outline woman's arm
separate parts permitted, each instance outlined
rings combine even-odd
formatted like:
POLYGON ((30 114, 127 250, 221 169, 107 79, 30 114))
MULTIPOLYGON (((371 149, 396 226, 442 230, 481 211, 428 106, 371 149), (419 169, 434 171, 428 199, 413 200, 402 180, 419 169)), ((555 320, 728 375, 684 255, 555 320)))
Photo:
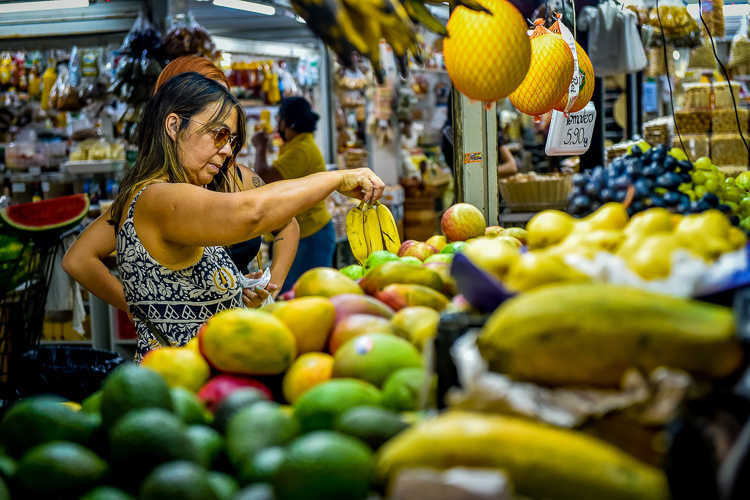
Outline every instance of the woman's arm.
POLYGON ((267 132, 262 131, 255 134, 252 139, 252 142, 256 149, 255 166, 256 173, 267 183, 277 182, 283 180, 281 174, 272 165, 268 165, 267 160, 267 152, 269 137, 267 132))
POLYGON ((277 284, 279 288, 273 293, 275 299, 283 286, 287 276, 296 256, 299 240, 299 225, 294 217, 286 227, 277 232, 274 232, 273 249, 273 259, 271 267, 271 283, 277 284))
POLYGON ((127 305, 123 288, 119 280, 112 275, 102 260, 116 250, 116 241, 113 227, 106 222, 111 216, 109 210, 88 226, 71 246, 62 260, 62 268, 84 288, 97 297, 111 305, 130 314, 127 305))
POLYGON ((146 224, 141 239, 155 236, 166 243, 194 247, 231 245, 272 231, 280 227, 297 214, 309 209, 336 190, 347 196, 364 200, 371 203, 383 196, 384 182, 369 169, 349 170, 316 173, 301 179, 285 180, 240 193, 217 193, 189 184, 162 183, 153 185, 143 192, 135 211, 136 225, 140 221, 146 224))
MULTIPOLYGON (((274 236, 273 245, 273 261, 271 267, 271 283, 275 284, 279 287, 272 294, 275 299, 284 283, 296 255, 299 239, 299 227, 295 218, 293 218, 282 227, 272 232, 274 236)), ((265 185, 264 181, 254 172, 246 167, 242 166, 238 166, 241 170, 244 187, 245 190, 251 190, 265 185)))
POLYGON ((517 173, 518 171, 518 167, 514 158, 506 146, 500 146, 499 150, 499 154, 498 177, 508 177, 517 173))

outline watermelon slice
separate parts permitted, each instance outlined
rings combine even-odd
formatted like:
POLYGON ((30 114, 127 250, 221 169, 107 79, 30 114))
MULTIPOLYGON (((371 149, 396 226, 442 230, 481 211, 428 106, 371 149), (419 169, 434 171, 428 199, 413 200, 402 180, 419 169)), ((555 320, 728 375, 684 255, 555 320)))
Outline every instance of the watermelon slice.
POLYGON ((87 194, 76 194, 78 195, 65 196, 37 202, 14 205, 0 210, 0 218, 8 225, 19 230, 36 232, 69 227, 79 222, 88 214, 89 206, 89 200, 87 194))

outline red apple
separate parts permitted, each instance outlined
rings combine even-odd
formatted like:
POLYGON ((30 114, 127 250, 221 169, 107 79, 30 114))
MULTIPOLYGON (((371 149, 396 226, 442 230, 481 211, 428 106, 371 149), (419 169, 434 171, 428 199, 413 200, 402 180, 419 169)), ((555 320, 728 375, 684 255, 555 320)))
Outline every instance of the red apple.
MULTIPOLYGON (((439 253, 437 249, 431 245, 421 242, 415 242, 414 244, 409 246, 404 252, 403 257, 411 256, 423 261, 429 257, 435 254, 439 253)), ((398 251, 401 252, 401 249, 398 251)))
POLYGON ((490 226, 486 228, 485 232, 485 236, 491 238, 502 236, 505 230, 503 227, 497 226, 490 226))
POLYGON ((414 240, 407 240, 402 243, 402 244, 399 249, 397 254, 400 258, 406 255, 406 251, 411 247, 417 244, 418 242, 414 240))
POLYGON ((270 401, 273 399, 271 391, 263 384, 255 380, 240 376, 226 374, 222 374, 214 377, 205 384, 198 393, 197 397, 206 404, 210 411, 214 412, 220 403, 231 393, 239 389, 248 387, 258 389, 264 393, 270 401))
POLYGON ((452 206, 445 212, 441 220, 441 227, 443 233, 449 241, 465 241, 472 238, 485 235, 486 228, 486 224, 484 216, 480 210, 472 205, 465 203, 460 203, 452 206))

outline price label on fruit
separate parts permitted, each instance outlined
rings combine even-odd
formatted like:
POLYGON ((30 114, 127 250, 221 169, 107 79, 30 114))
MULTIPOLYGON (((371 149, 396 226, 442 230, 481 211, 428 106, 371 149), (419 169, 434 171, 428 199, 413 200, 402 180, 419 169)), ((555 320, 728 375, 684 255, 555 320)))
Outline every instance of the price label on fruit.
POLYGON ((567 114, 554 110, 552 116, 546 147, 546 154, 550 156, 562 156, 583 154, 589 149, 596 119, 596 110, 593 102, 589 102, 584 109, 574 113, 567 114))

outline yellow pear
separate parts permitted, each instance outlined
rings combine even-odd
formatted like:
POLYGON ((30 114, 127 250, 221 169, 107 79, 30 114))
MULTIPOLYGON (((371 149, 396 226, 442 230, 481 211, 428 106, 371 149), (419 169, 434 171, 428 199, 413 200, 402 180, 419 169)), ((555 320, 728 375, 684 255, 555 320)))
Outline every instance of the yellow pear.
POLYGON ((512 237, 517 239, 523 244, 527 244, 528 240, 528 234, 527 230, 520 228, 516 227, 512 227, 504 230, 501 237, 512 237))
POLYGON ((535 215, 527 224, 526 229, 528 232, 528 244, 530 249, 535 249, 544 248, 561 242, 572 230, 575 224, 575 220, 571 216, 564 212, 557 210, 545 210, 535 215))
POLYGON ((602 229, 615 230, 623 229, 628 222, 629 218, 625 206, 620 203, 612 202, 603 205, 593 213, 586 217, 576 224, 574 231, 578 232, 602 229))
POLYGON ((624 258, 629 268, 635 272, 645 280, 651 280, 659 278, 665 278, 669 276, 671 272, 671 255, 678 246, 677 237, 673 234, 656 234, 643 238, 640 242, 640 246, 628 256, 624 258))
POLYGON ((635 215, 630 220, 624 231, 627 236, 636 235, 642 235, 646 236, 659 233, 667 233, 672 231, 674 227, 672 216, 673 214, 664 208, 652 208, 635 215))
POLYGON ((700 214, 695 214, 684 217, 679 223, 675 231, 679 245, 690 250, 708 260, 715 260, 722 254, 733 250, 733 246, 728 240, 731 224, 728 218, 722 213, 717 210, 709 210, 700 214))
POLYGON ((747 235, 745 233, 742 229, 733 226, 729 229, 727 238, 729 243, 734 250, 740 249, 746 246, 748 241, 747 235))
POLYGON ((565 263, 561 256, 543 251, 531 251, 520 256, 507 274, 505 284, 513 291, 527 291, 536 287, 553 283, 589 281, 589 277, 565 263))
POLYGON ((509 269, 520 256, 518 249, 511 243, 504 241, 500 238, 488 239, 478 240, 467 245, 462 253, 476 266, 503 281, 509 269))

